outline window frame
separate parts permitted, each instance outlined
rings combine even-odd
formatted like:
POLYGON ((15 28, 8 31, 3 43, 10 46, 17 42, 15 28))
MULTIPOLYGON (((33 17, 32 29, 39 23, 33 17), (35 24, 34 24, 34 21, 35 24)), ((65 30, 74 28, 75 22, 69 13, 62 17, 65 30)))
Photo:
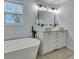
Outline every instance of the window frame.
MULTIPOLYGON (((22 13, 23 11, 23 13, 19 14, 21 13, 13 13, 5 12, 4 10, 4 15, 7 14, 10 14, 15 15, 13 14, 18 15, 22 15, 22 22, 21 20, 22 23, 14 23, 8 24, 10 23, 5 24, 4 22, 5 27, 6 26, 8 25, 9 26, 21 25, 23 25, 23 15, 24 11, 24 7, 22 3, 17 1, 4 1, 4 3, 7 2, 16 4, 21 5, 22 5, 23 9, 22 13)), ((4 20, 5 20, 5 16, 4 16, 4 20)))

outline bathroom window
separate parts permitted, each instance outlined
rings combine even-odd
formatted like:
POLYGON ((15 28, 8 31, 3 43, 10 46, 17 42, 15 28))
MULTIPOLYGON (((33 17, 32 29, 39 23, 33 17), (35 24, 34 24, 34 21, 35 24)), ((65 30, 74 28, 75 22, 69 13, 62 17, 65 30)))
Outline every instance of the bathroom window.
POLYGON ((19 3, 11 2, 9 2, 5 1, 4 4, 4 23, 7 24, 22 24, 23 22, 23 5, 19 3))

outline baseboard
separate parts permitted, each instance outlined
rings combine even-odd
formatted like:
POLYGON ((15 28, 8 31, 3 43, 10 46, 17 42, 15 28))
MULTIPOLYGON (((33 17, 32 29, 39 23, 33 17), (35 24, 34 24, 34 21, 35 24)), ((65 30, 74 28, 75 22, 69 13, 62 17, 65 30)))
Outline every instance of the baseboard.
POLYGON ((74 48, 67 46, 65 47, 74 51, 74 48))

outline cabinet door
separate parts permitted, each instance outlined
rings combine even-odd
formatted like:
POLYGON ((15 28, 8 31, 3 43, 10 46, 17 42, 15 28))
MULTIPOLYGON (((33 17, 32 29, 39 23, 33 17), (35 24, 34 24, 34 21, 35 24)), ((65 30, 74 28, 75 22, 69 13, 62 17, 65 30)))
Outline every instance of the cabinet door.
POLYGON ((50 50, 52 50, 56 49, 56 32, 51 32, 49 43, 50 44, 49 48, 50 46, 50 50))
POLYGON ((55 39, 56 35, 55 37, 56 33, 54 32, 47 32, 45 33, 44 34, 43 48, 43 53, 45 53, 53 51, 56 47, 56 40, 55 39))
POLYGON ((57 32, 56 35, 56 46, 57 48, 61 48, 66 46, 66 31, 62 31, 64 32, 61 31, 59 32, 57 32))

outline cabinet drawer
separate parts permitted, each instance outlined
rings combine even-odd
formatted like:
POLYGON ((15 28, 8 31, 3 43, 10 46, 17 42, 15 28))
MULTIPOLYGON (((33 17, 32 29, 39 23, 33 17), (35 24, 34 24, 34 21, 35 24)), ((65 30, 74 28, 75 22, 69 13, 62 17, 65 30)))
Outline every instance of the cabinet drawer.
POLYGON ((66 46, 66 32, 64 31, 65 32, 59 31, 61 32, 56 32, 56 48, 59 49, 57 48, 61 48, 65 46, 66 46))
POLYGON ((56 36, 56 32, 45 32, 44 34, 44 38, 53 38, 55 41, 56 36))
POLYGON ((63 32, 61 31, 57 32, 56 33, 56 38, 65 37, 66 36, 66 32, 64 30, 63 32))
POLYGON ((67 39, 66 32, 57 32, 56 35, 56 40, 59 42, 66 42, 66 37, 67 39))
POLYGON ((57 41, 56 44, 56 48, 61 48, 66 46, 66 41, 57 41))

